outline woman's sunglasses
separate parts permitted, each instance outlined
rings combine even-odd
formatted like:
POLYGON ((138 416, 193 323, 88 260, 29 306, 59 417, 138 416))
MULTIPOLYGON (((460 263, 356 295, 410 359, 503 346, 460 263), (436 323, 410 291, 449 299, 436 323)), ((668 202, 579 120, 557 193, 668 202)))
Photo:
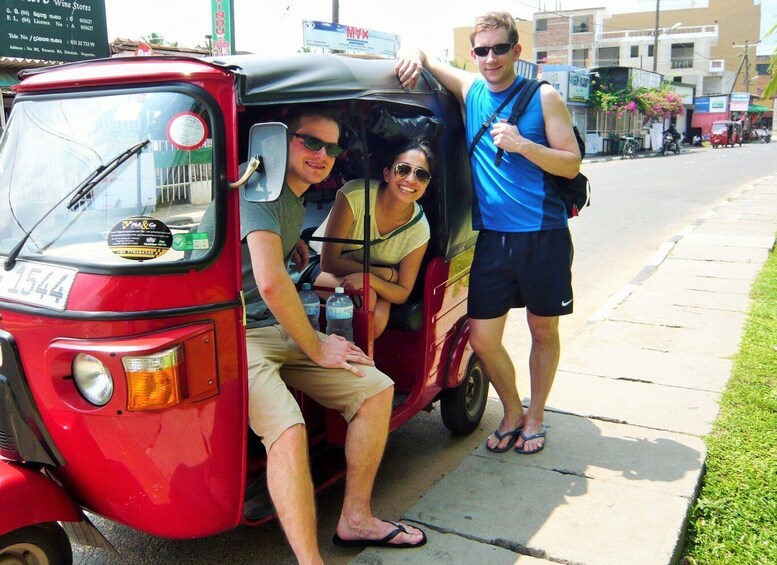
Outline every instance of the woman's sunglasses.
POLYGON ((416 179, 421 183, 426 184, 431 180, 431 176, 430 172, 423 168, 419 167, 413 167, 406 163, 398 163, 392 168, 395 175, 401 178, 408 177, 411 173, 414 173, 416 179))
POLYGON ((302 139, 305 147, 312 151, 319 151, 323 146, 327 155, 331 157, 337 157, 343 153, 344 149, 335 143, 328 143, 316 137, 308 135, 296 133, 291 133, 292 136, 302 139))
POLYGON ((506 53, 512 49, 515 44, 513 43, 501 43, 491 46, 482 46, 474 47, 473 51, 476 55, 480 57, 484 57, 488 55, 489 51, 493 51, 494 55, 502 55, 506 53))

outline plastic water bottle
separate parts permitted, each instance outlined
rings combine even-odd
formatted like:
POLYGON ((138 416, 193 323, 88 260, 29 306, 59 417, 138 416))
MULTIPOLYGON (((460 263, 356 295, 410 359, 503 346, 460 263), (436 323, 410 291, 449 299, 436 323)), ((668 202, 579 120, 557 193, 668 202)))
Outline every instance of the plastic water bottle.
POLYGON ((326 314, 327 324, 326 331, 327 335, 336 334, 346 338, 348 341, 353 342, 353 328, 352 324, 353 316, 353 301, 346 295, 343 287, 336 287, 335 293, 328 298, 326 304, 326 314))
POLYGON ((303 283, 299 296, 304 307, 307 316, 313 328, 317 331, 320 329, 319 323, 320 305, 320 301, 318 295, 313 291, 310 283, 303 283))

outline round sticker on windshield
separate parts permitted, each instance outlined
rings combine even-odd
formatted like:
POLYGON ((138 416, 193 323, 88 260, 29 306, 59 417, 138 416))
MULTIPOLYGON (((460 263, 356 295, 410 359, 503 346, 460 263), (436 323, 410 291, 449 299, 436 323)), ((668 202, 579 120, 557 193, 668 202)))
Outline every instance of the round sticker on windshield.
POLYGON ((183 112, 176 115, 170 120, 167 130, 168 139, 176 148, 184 150, 193 150, 202 146, 206 141, 208 132, 206 123, 202 117, 192 112, 183 112))
POLYGON ((112 228, 108 235, 107 243, 112 252, 122 258, 141 261, 158 258, 167 252, 172 245, 173 237, 169 228, 162 222, 152 217, 138 216, 122 220, 112 228))

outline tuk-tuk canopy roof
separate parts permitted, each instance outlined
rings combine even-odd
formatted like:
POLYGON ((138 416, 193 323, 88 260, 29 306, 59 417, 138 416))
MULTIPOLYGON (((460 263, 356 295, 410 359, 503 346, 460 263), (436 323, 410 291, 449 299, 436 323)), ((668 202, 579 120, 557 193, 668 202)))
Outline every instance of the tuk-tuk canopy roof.
MULTIPOLYGON (((407 92, 401 85, 394 71, 395 60, 371 59, 340 55, 303 53, 276 57, 259 57, 255 55, 240 55, 210 59, 214 65, 226 68, 238 77, 237 91, 238 103, 248 105, 284 102, 319 102, 358 98, 389 99, 407 92)), ((413 92, 430 92, 441 88, 428 73, 424 73, 425 80, 420 80, 413 92)))

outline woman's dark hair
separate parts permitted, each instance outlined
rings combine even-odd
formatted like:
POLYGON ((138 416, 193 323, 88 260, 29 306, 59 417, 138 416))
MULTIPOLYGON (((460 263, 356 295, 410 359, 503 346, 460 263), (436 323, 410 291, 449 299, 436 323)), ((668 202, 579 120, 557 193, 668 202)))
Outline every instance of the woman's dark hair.
POLYGON ((436 158, 430 142, 423 138, 414 138, 398 146, 397 149, 389 154, 385 164, 383 168, 391 168, 398 155, 409 151, 416 150, 421 152, 427 160, 429 171, 433 176, 436 165, 436 158))

